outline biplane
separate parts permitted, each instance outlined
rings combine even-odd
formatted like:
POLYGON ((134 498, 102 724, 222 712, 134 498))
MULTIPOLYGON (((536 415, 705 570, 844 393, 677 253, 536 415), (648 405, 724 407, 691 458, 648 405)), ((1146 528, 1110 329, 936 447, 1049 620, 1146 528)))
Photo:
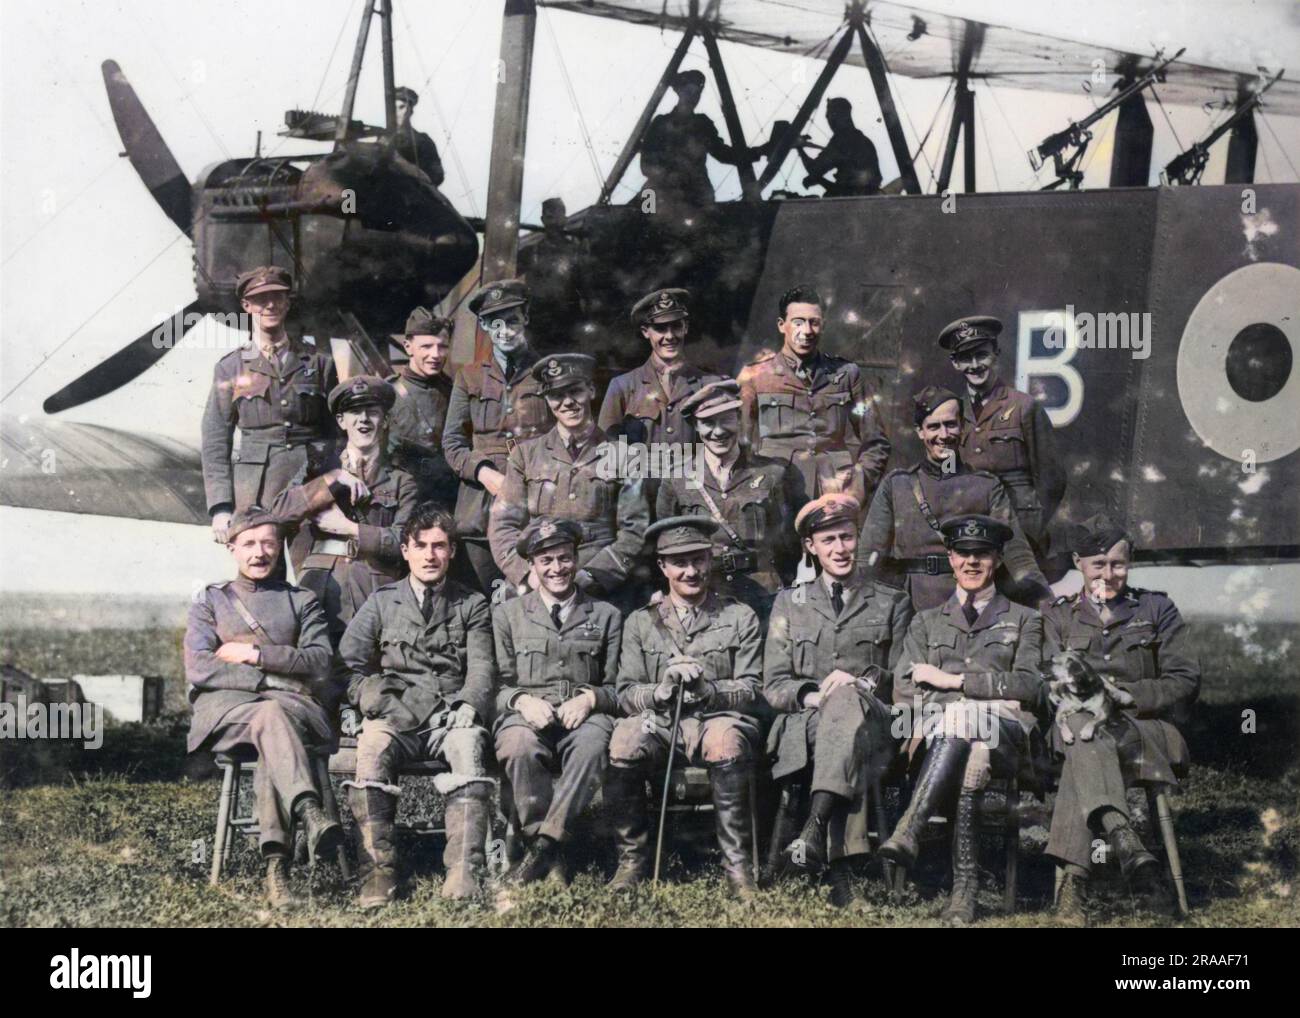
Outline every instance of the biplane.
MULTIPOLYGON (((824 347, 861 363, 873 379, 899 465, 917 456, 907 400, 923 384, 956 382, 934 340, 943 324, 966 313, 996 314, 1005 322, 1000 369, 1016 385, 1039 396, 1057 428, 1070 484, 1055 526, 1105 510, 1128 522, 1148 560, 1195 562, 1291 560, 1300 555, 1300 520, 1294 493, 1300 480, 1300 379, 1293 362, 1300 331, 1300 183, 1255 183, 1256 125, 1262 113, 1300 117, 1300 89, 1277 68, 1238 70, 1193 65, 1176 54, 1126 53, 891 3, 831 0, 505 0, 500 57, 514 72, 498 84, 482 254, 443 296, 443 309, 458 316, 454 356, 462 362, 486 350, 463 300, 480 281, 513 275, 534 238, 521 239, 520 216, 534 31, 538 7, 613 19, 677 36, 677 46, 597 196, 567 221, 585 265, 580 327, 567 337, 537 336, 539 344, 587 345, 608 376, 645 358, 625 313, 638 296, 658 286, 685 286, 694 292, 691 360, 731 373, 773 341, 778 295, 795 282, 814 285, 827 300, 824 347), (740 165, 741 197, 683 213, 649 214, 628 177, 647 130, 686 54, 703 47, 733 145, 767 141, 764 166, 740 165), (777 181, 841 66, 865 67, 872 94, 852 97, 859 108, 878 109, 898 173, 879 196, 819 198, 783 192, 777 181), (975 178, 976 99, 981 81, 1078 96, 1098 66, 1108 69, 1109 92, 1093 95, 1093 112, 1044 139, 1027 156, 1040 181, 1035 191, 981 191, 975 178), (823 65, 794 114, 762 139, 744 138, 719 42, 820 59, 823 65), (900 75, 947 81, 942 158, 923 175, 890 84, 900 75), (1169 186, 1150 187, 1153 130, 1149 104, 1219 104, 1221 123, 1164 167, 1169 186), (1078 167, 1101 118, 1115 114, 1109 188, 1082 189, 1078 167), (1224 183, 1206 184, 1207 152, 1216 142, 1228 146, 1224 183), (1124 333, 1133 343, 1105 342, 1106 325, 1124 333)), ((56 429, 46 420, 6 429, 6 504, 206 524, 196 453, 140 439, 136 445, 82 425, 56 429), (42 476, 37 451, 61 442, 79 469, 42 476)), ((299 231, 313 209, 285 207, 299 231)), ((157 169, 141 175, 157 195, 157 169)), ((333 126, 347 135, 351 110, 333 126)), ((302 247, 285 248, 299 266, 302 247)))

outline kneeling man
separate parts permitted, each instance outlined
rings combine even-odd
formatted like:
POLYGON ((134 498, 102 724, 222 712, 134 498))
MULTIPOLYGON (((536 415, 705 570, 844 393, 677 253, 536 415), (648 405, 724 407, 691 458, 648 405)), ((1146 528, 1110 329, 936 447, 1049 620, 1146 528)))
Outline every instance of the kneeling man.
POLYGON ((348 678, 348 698, 363 716, 358 742, 355 780, 350 782, 350 803, 357 825, 362 908, 382 907, 396 892, 396 861, 393 840, 400 766, 409 761, 444 760, 450 772, 435 775, 434 784, 445 797, 446 831, 444 898, 461 899, 473 896, 481 887, 492 781, 487 775, 488 733, 485 727, 492 704, 495 668, 489 607, 485 597, 447 578, 455 551, 456 529, 451 515, 428 502, 415 511, 402 528, 400 551, 410 569, 410 576, 374 591, 349 624, 338 647, 348 678))
POLYGON ((525 884, 548 876, 568 882, 560 846, 569 836, 572 822, 593 799, 606 769, 608 744, 619 708, 614 686, 622 633, 622 616, 611 604, 592 598, 576 586, 577 550, 582 540, 582 528, 572 521, 545 517, 533 522, 518 542, 517 554, 531 565, 530 591, 495 607, 493 620, 500 684, 496 700, 498 716, 494 731, 497 756, 509 781, 522 834, 530 843, 524 858, 507 874, 506 883, 525 884), (553 782, 552 769, 559 763, 559 782, 553 782))
POLYGON ((677 738, 682 763, 707 766, 714 804, 717 836, 729 882, 744 899, 757 887, 751 869, 750 775, 760 738, 761 633, 757 617, 750 607, 711 591, 712 537, 718 525, 706 516, 690 515, 659 520, 645 532, 655 544, 658 566, 668 581, 668 595, 659 595, 629 617, 619 662, 618 688, 622 708, 628 716, 619 722, 612 737, 603 797, 614 818, 621 860, 610 886, 620 890, 643 882, 649 870, 649 827, 645 787, 647 778, 665 766, 673 733, 674 701, 681 695, 681 715, 677 738))
POLYGON ((229 752, 252 747, 259 759, 254 778, 261 851, 266 860, 266 894, 273 907, 285 909, 300 903, 291 891, 288 875, 293 821, 305 824, 311 856, 333 853, 342 838, 342 827, 325 815, 313 777, 308 751, 331 751, 336 745, 330 710, 336 698, 330 682, 331 648, 324 614, 314 595, 275 578, 282 542, 279 520, 256 504, 237 512, 227 528, 228 545, 239 571, 234 581, 209 585, 191 604, 184 644, 184 659, 193 713, 187 749, 229 752))
POLYGON ((890 731, 891 674, 913 614, 907 593, 862 578, 856 569, 857 530, 861 505, 849 494, 831 493, 809 503, 796 515, 795 524, 806 551, 817 559, 821 576, 778 593, 770 620, 764 656, 764 696, 779 714, 769 734, 768 745, 775 780, 801 775, 811 767, 811 811, 792 856, 814 873, 830 858, 834 904, 847 905, 851 895, 847 878, 848 857, 868 853, 867 793, 895 756, 896 744, 890 731))

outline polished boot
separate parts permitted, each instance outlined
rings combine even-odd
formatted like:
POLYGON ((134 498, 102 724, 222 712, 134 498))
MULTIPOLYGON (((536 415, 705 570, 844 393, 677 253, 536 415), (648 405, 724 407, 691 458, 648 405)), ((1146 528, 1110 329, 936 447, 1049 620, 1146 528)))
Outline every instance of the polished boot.
POLYGON ((551 873, 559 854, 557 844, 549 838, 539 837, 530 844, 522 859, 505 875, 504 882, 509 885, 519 886, 544 879, 551 873))
POLYGON ((447 796, 445 807, 445 822, 447 837, 443 858, 446 874, 441 896, 450 900, 464 900, 476 896, 481 890, 486 860, 486 844, 489 825, 489 799, 492 786, 489 780, 478 780, 459 787, 447 796))
POLYGON ((628 890, 643 882, 650 874, 650 844, 648 812, 644 777, 639 768, 625 768, 612 765, 606 769, 603 790, 603 800, 611 815, 617 840, 619 859, 617 869, 608 886, 613 891, 628 890))
POLYGON ((286 855, 269 855, 266 860, 265 885, 266 898, 271 907, 281 911, 286 911, 299 907, 303 904, 302 900, 293 893, 289 877, 289 860, 286 855))
POLYGON ((364 910, 380 908, 391 902, 396 894, 396 855, 393 836, 397 805, 397 796, 374 787, 349 788, 349 804, 356 822, 356 838, 360 886, 359 905, 364 910))
POLYGON ((768 875, 773 877, 785 871, 789 860, 788 850, 791 844, 800 834, 797 817, 799 804, 802 797, 802 787, 798 782, 790 781, 783 784, 777 808, 767 862, 768 875))
POLYGON ((1087 925, 1086 905, 1087 877, 1066 873, 1063 878, 1057 893, 1054 912, 1058 920, 1069 926, 1083 927, 1087 925))
POLYGON ((798 838, 789 846, 789 853, 794 864, 800 866, 810 874, 818 873, 825 867, 827 855, 827 838, 828 822, 822 817, 812 813, 805 823, 798 838))
POLYGON ((849 859, 841 858, 829 862, 830 902, 834 907, 845 908, 851 905, 856 897, 852 884, 852 865, 849 859))
POLYGON ((880 847, 880 855, 908 870, 914 865, 919 848, 920 836, 927 822, 951 797, 960 780, 969 753, 970 743, 961 739, 937 738, 932 744, 927 754, 909 804, 890 838, 880 847))
POLYGON ((1158 863, 1154 856, 1146 849, 1137 833, 1130 824, 1124 823, 1113 828, 1108 835, 1108 841, 1115 858, 1119 862, 1123 876, 1135 886, 1144 886, 1149 883, 1152 875, 1158 873, 1158 863))
POLYGON ((953 882, 951 896, 940 918, 946 926, 967 926, 974 922, 979 879, 978 858, 978 838, 976 826, 976 794, 963 789, 957 801, 952 848, 953 882))
POLYGON ((309 859, 313 863, 323 856, 333 861, 343 838, 343 828, 337 821, 330 819, 323 809, 317 798, 304 794, 298 800, 294 807, 294 815, 300 827, 305 829, 309 859))
POLYGON ((750 765, 743 760, 722 765, 709 766, 709 773, 714 809, 717 838, 723 857, 724 871, 733 889, 743 901, 750 899, 758 889, 752 870, 753 839, 750 794, 750 765))

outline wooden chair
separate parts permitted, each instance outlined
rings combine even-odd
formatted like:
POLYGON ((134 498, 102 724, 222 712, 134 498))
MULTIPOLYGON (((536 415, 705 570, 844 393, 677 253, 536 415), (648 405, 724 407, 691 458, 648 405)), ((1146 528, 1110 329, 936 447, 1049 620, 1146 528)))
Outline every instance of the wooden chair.
MULTIPOLYGON (((223 775, 217 813, 213 855, 209 883, 214 886, 219 883, 230 855, 235 835, 241 833, 255 838, 260 832, 255 816, 238 816, 239 797, 243 774, 257 767, 257 754, 249 748, 229 753, 214 754, 215 763, 222 769, 223 775)), ((310 755, 314 781, 321 797, 322 808, 330 819, 339 822, 339 812, 330 777, 326 754, 319 752, 310 755)), ((345 880, 351 880, 351 870, 344 847, 340 845, 337 855, 338 864, 345 880)))

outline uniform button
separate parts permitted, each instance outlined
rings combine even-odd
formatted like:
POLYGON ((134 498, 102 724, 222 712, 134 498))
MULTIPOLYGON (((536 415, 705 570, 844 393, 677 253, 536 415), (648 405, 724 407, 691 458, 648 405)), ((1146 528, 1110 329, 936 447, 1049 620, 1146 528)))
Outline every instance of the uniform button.
POLYGON ((510 405, 505 405, 503 408, 503 413, 509 414, 512 409, 510 405))
POLYGON ((670 426, 666 428, 666 432, 670 434, 674 433, 674 428, 670 426))
POLYGON ((734 578, 732 574, 727 574, 725 577, 726 581, 731 582, 734 578))
POLYGON ((1112 658, 1110 654, 1106 654, 1102 656, 1104 660, 1108 661, 1112 658))
POLYGON ((725 500, 728 496, 725 492, 721 496, 721 498, 725 500))
POLYGON ((288 399, 283 399, 282 398, 280 402, 282 406, 287 406, 288 404, 288 399))
POLYGON ((568 497, 569 497, 570 500, 576 500, 577 496, 576 493, 570 493, 568 497))
POLYGON ((964 663, 968 664, 971 663, 971 658, 967 657, 964 659, 964 663))
POLYGON ((513 437, 513 432, 509 431, 505 431, 504 435, 507 439, 513 437))
POLYGON ((976 447, 974 450, 975 453, 981 453, 982 451, 981 447, 976 447))
POLYGON ((1107 629, 1103 629, 1103 635, 1108 635, 1110 631, 1108 628, 1107 629))

